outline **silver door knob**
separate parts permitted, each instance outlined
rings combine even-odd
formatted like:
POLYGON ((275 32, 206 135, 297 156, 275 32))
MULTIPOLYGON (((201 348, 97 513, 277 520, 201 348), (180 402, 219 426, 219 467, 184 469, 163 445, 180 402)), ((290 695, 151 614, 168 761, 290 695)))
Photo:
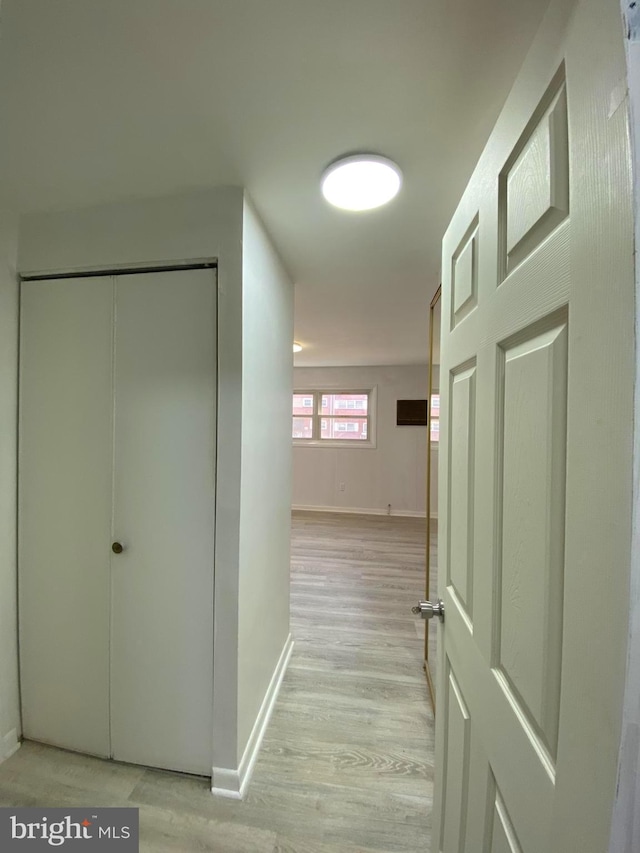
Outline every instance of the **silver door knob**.
POLYGON ((421 616, 421 618, 428 620, 438 616, 441 622, 444 622, 444 602, 439 598, 435 604, 429 601, 421 600, 417 605, 412 608, 412 613, 421 616))

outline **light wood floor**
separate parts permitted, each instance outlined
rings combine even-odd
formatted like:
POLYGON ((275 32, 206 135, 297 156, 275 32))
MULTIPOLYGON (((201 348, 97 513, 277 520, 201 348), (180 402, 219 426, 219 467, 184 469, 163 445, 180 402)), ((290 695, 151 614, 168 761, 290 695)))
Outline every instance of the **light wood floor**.
POLYGON ((422 634, 409 609, 422 592, 424 573, 425 522, 418 519, 294 513, 292 555, 292 628, 296 645, 245 803, 213 798, 203 780, 95 759, 28 742, 0 768, 0 806, 139 806, 142 850, 157 853, 164 851, 232 853, 368 853, 372 851, 429 851, 433 772, 433 724, 422 667, 422 634))

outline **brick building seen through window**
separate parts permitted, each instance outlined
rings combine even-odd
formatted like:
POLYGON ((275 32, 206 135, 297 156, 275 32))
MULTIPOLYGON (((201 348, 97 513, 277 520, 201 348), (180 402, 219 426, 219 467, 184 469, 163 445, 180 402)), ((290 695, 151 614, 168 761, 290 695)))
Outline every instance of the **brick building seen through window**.
POLYGON ((299 441, 344 441, 365 441, 369 439, 370 400, 370 392, 334 392, 312 391, 293 393, 292 422, 292 438, 299 441))

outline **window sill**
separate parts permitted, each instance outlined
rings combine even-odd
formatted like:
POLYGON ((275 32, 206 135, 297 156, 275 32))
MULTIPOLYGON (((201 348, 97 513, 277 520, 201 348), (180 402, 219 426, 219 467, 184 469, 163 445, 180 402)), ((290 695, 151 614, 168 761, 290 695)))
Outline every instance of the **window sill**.
POLYGON ((327 439, 321 440, 293 439, 293 447, 324 448, 357 449, 376 449, 376 444, 374 441, 327 439))

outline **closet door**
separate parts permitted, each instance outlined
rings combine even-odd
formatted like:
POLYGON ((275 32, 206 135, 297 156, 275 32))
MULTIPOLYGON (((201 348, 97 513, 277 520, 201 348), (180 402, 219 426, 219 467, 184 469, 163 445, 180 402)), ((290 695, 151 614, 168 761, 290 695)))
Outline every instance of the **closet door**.
POLYGON ((112 555, 111 722, 113 757, 124 761, 210 775, 212 763, 213 580, 215 465, 216 341, 215 270, 193 270, 119 276, 116 280, 114 496, 113 541, 122 544, 122 553, 112 555))
POLYGON ((97 755, 109 756, 109 584, 112 448, 112 326, 113 280, 108 278, 79 278, 63 280, 23 282, 21 294, 19 470, 19 624, 23 728, 25 737, 97 755))

